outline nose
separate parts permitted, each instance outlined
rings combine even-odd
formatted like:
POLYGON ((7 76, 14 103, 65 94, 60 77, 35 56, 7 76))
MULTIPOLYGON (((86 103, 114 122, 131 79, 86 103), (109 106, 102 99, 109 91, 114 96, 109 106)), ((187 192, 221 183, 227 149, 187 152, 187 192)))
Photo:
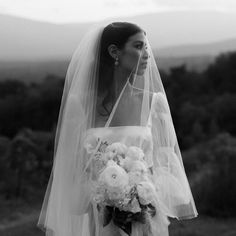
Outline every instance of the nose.
POLYGON ((143 59, 147 60, 149 57, 148 47, 147 47, 143 48, 143 50, 142 55, 143 59))

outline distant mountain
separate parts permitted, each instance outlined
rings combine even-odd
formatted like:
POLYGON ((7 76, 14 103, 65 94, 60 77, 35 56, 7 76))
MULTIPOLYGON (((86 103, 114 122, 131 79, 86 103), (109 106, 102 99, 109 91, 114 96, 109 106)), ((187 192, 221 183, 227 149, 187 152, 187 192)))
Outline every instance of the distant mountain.
POLYGON ((13 79, 19 80, 23 81, 27 83, 33 82, 38 83, 42 81, 47 75, 54 75, 63 78, 65 78, 66 73, 68 65, 69 65, 69 60, 52 60, 36 61, 32 61, 28 60, 26 61, 14 61, 8 62, 4 61, 0 61, 0 81, 4 80, 13 79))
POLYGON ((59 25, 48 23, 29 20, 21 18, 8 16, 4 15, 0 15, 0 30, 1 34, 0 41, 0 61, 14 61, 37 60, 43 60, 52 59, 59 60, 67 58, 70 58, 81 38, 90 25, 86 24, 79 24, 59 25))
POLYGON ((188 70, 193 70, 201 72, 207 68, 209 64, 213 63, 216 57, 220 54, 229 52, 236 51, 236 37, 235 39, 227 40, 223 41, 204 44, 199 44, 176 46, 158 49, 155 50, 154 53, 157 59, 158 67, 166 71, 173 67, 179 66, 185 64, 188 70))
POLYGON ((155 50, 155 55, 161 57, 184 57, 193 55, 196 56, 215 56, 221 53, 231 52, 232 51, 236 51, 236 37, 235 39, 231 39, 222 41, 209 43, 203 44, 193 44, 189 45, 175 46, 164 48, 158 49, 160 50, 155 50))
MULTIPOLYGON (((150 14, 132 17, 125 17, 107 20, 106 22, 117 21, 127 21, 136 23, 142 27, 146 31, 156 57, 159 68, 167 71, 172 67, 186 64, 187 69, 201 71, 207 68, 208 65, 214 61, 215 57, 220 53, 236 50, 236 14, 230 14, 215 12, 199 12, 174 12, 150 14)), ((34 21, 21 18, 4 15, 0 15, 0 80, 14 78, 23 80, 27 82, 31 81, 38 82, 42 80, 48 74, 54 74, 63 77, 65 76, 69 61, 74 51, 85 32, 90 28, 93 23, 81 24, 56 24, 34 21)))
POLYGON ((215 61, 215 57, 213 56, 187 56, 183 57, 157 57, 157 67, 166 72, 170 72, 169 71, 171 68, 180 66, 185 65, 187 70, 192 71, 202 72, 206 69, 207 69, 209 65, 213 63, 215 61))
MULTIPOLYGON (((125 17, 107 20, 106 22, 116 21, 120 20, 134 22, 141 26, 146 31, 152 47, 158 50, 161 56, 174 56, 175 51, 179 57, 179 51, 182 51, 181 56, 186 56, 193 55, 197 52, 205 52, 205 48, 199 51, 195 45, 192 50, 192 45, 209 43, 206 48, 211 48, 210 55, 219 53, 218 47, 211 47, 212 42, 222 41, 236 38, 236 14, 223 13, 210 11, 182 11, 180 12, 168 12, 142 15, 133 17, 125 17), (176 49, 176 46, 189 45, 188 48, 180 48, 176 49)), ((0 61, 25 60, 37 60, 52 59, 63 60, 70 57, 84 34, 90 27, 94 23, 82 24, 54 24, 29 20, 22 18, 5 15, 0 15, 0 61)), ((233 42, 230 49, 236 49, 235 43, 233 42)), ((229 48, 230 42, 226 42, 229 48)), ((226 47, 222 45, 222 48, 226 47)))
POLYGON ((159 49, 174 46, 188 45, 203 44, 215 42, 219 42, 224 41, 230 39, 236 39, 236 16, 235 12, 211 11, 190 10, 186 11, 179 11, 161 12, 153 14, 148 14, 124 19, 138 24, 146 31, 151 44, 154 48, 159 49))
MULTIPOLYGON (((38 83, 42 81, 47 75, 52 74, 64 78, 66 74, 67 68, 69 64, 69 60, 60 60, 62 61, 54 60, 47 60, 43 61, 36 61, 38 62, 30 61, 3 62, 0 62, 0 81, 8 79, 15 79, 23 81, 27 83, 34 82, 38 83)), ((170 68, 180 66, 184 64, 188 70, 194 70, 200 72, 204 70, 215 60, 214 56, 190 56, 186 57, 160 57, 156 58, 157 65, 159 69, 169 73, 170 68)))

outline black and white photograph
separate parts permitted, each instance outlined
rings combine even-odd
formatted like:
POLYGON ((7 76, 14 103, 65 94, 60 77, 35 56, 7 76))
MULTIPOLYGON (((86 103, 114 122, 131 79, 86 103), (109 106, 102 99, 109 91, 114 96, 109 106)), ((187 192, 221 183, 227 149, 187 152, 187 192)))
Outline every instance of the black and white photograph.
POLYGON ((236 236, 236 82, 236 1, 231 0, 58 0, 0 0, 0 236, 236 236))

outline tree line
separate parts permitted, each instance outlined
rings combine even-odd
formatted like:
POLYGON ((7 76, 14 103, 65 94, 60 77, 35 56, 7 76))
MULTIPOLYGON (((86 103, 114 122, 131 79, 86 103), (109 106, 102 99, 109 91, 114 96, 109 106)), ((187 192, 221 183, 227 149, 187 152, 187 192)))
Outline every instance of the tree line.
MULTIPOLYGON (((160 71, 162 79, 170 106, 173 119, 181 150, 183 150, 183 156, 187 174, 191 180, 193 190, 202 212, 215 215, 235 215, 236 206, 234 202, 236 191, 236 179, 233 170, 236 166, 235 157, 235 143, 236 127, 235 123, 236 109, 236 85, 234 81, 236 76, 236 52, 218 55, 215 61, 204 72, 188 71, 184 65, 173 68, 168 72, 160 71)), ((0 194, 9 199, 17 197, 26 199, 31 197, 35 194, 44 193, 51 170, 53 158, 54 137, 64 83, 64 79, 53 75, 48 75, 40 84, 34 83, 26 84, 17 79, 1 81, 0 86, 0 194)))
MULTIPOLYGON (((189 148, 199 142, 205 141, 221 132, 228 132, 235 137, 236 131, 235 119, 236 113, 235 103, 236 101, 236 83, 234 82, 236 75, 236 53, 229 53, 218 56, 213 64, 210 65, 204 72, 200 73, 193 71, 188 71, 184 65, 178 67, 172 68, 169 73, 160 70, 160 72, 167 95, 180 144, 183 149, 189 148)), ((19 80, 6 80, 0 82, 0 134, 11 138, 15 136, 20 129, 26 127, 37 130, 51 131, 56 124, 58 116, 63 88, 64 79, 53 75, 48 75, 41 84, 32 83, 27 85, 19 80)))

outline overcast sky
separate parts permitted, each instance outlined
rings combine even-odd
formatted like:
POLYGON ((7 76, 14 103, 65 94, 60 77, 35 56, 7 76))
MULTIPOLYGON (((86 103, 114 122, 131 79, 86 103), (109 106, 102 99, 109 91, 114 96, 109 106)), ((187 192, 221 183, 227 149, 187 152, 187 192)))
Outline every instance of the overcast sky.
POLYGON ((97 21, 112 17, 129 16, 146 13, 150 13, 166 11, 191 10, 210 10, 228 12, 232 14, 236 14, 236 0, 0 0, 0 14, 8 14, 36 20, 53 22, 57 23, 78 22, 82 22, 97 21))

